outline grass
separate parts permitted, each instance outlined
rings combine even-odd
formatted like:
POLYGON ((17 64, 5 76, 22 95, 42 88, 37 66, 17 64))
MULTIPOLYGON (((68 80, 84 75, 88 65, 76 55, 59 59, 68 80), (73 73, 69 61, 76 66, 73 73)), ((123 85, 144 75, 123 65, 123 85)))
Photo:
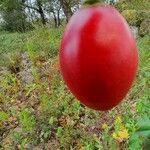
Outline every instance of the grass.
POLYGON ((0 70, 0 121, 0 149, 6 149, 13 150, 17 148, 20 149, 31 149, 36 148, 43 149, 92 150, 103 150, 107 149, 112 150, 120 149, 129 150, 140 150, 145 145, 146 145, 144 141, 149 141, 148 135, 143 134, 143 127, 149 133, 150 100, 149 82, 150 80, 150 41, 149 37, 140 38, 138 42, 140 62, 139 63, 139 70, 136 81, 132 89, 124 101, 114 109, 108 112, 98 112, 87 108, 80 104, 67 89, 61 77, 59 70, 58 53, 59 45, 63 29, 51 29, 41 28, 25 34, 13 33, 2 33, 0 36, 0 57, 11 52, 10 59, 3 59, 4 62, 9 61, 7 66, 5 62, 0 64, 6 68, 0 70), (32 82, 25 83, 17 72, 12 72, 11 66, 19 66, 19 71, 23 71, 25 67, 23 63, 22 53, 28 52, 31 65, 30 70, 33 77, 32 82))
MULTIPOLYGON (((31 57, 32 57, 33 54, 34 59, 35 57, 39 57, 39 53, 41 53, 40 56, 43 55, 48 58, 51 57, 53 57, 57 55, 59 45, 63 29, 64 28, 54 29, 42 28, 38 28, 33 31, 32 31, 25 33, 16 33, 0 32, 0 66, 7 66, 9 60, 12 54, 18 55, 21 52, 28 51, 31 57)), ((14 56, 13 56, 11 57, 16 57, 14 56)))

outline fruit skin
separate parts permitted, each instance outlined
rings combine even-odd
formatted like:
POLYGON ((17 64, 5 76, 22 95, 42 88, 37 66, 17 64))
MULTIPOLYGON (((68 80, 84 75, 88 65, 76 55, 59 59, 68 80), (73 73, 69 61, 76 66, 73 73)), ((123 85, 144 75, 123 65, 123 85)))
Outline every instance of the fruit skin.
POLYGON ((136 47, 136 43, 130 30, 128 25, 123 17, 119 13, 116 9, 111 6, 104 5, 102 6, 97 5, 79 9, 79 11, 74 14, 68 24, 64 33, 59 54, 60 58, 60 66, 62 75, 64 80, 68 87, 78 100, 83 104, 93 109, 103 111, 108 110, 118 105, 121 100, 125 97, 131 86, 135 78, 138 66, 138 52, 136 47))

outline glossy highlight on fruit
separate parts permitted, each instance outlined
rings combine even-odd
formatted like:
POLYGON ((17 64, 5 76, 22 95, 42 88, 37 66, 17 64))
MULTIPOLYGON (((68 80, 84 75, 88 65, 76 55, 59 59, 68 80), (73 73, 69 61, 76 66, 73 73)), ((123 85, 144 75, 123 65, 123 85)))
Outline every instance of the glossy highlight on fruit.
POLYGON ((118 105, 121 101, 126 95, 131 87, 136 75, 138 64, 138 53, 135 40, 132 34, 128 25, 123 17, 119 13, 116 9, 111 6, 103 5, 104 6, 97 5, 93 5, 88 7, 82 8, 77 12, 73 15, 67 26, 62 39, 60 51, 60 66, 62 75, 65 82, 70 90, 79 101, 83 104, 93 109, 103 111, 108 110, 118 105))

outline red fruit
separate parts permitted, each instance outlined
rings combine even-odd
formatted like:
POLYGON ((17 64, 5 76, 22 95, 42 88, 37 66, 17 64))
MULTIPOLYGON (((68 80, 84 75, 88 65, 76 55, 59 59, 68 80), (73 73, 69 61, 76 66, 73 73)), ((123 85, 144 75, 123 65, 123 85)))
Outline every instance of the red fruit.
POLYGON ((64 80, 71 91, 76 97, 82 103, 91 108, 98 110, 106 110, 110 109, 114 107, 125 97, 131 86, 136 75, 137 68, 138 64, 138 54, 135 41, 130 30, 128 25, 123 17, 119 14, 117 10, 110 6, 100 6, 99 5, 85 8, 81 8, 78 12, 74 14, 67 26, 62 40, 60 54, 60 58, 61 72, 64 80))

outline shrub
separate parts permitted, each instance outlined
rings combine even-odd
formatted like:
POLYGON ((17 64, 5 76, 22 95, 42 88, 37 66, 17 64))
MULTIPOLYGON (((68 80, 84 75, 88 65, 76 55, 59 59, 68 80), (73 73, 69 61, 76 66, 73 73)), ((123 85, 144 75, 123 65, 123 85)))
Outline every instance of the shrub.
POLYGON ((135 26, 136 26, 137 22, 138 22, 137 17, 138 19, 137 15, 138 17, 137 12, 136 10, 124 10, 122 13, 122 14, 130 25, 135 26))
POLYGON ((140 30, 139 34, 140 32, 140 36, 149 35, 150 37, 150 19, 147 19, 145 20, 141 23, 140 30))
POLYGON ((129 25, 134 26, 140 27, 140 26, 144 19, 145 19, 149 18, 150 14, 150 11, 138 10, 140 11, 134 10, 124 10, 122 13, 122 14, 129 24, 129 25))
POLYGON ((150 6, 150 4, 149 0, 131 0, 133 1, 129 0, 121 0, 116 4, 116 8, 121 12, 124 10, 129 9, 133 9, 138 11, 139 10, 149 10, 150 6))

